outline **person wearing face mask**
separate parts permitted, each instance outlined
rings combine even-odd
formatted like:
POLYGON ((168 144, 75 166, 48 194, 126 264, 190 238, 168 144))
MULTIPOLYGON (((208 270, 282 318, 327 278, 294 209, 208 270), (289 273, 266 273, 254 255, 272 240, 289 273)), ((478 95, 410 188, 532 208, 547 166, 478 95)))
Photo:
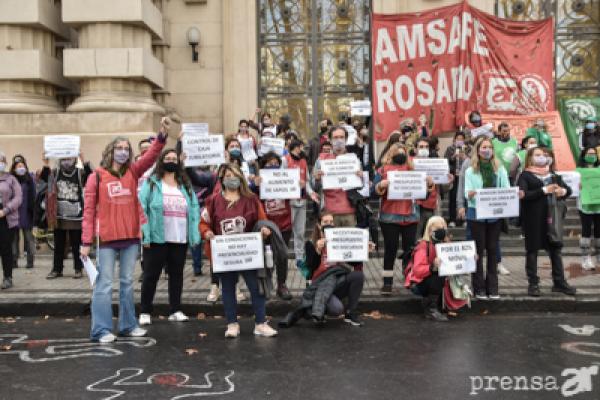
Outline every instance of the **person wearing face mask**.
MULTIPOLYGON (((577 202, 581 223, 581 234, 580 243, 582 262, 581 262, 583 269, 588 270, 595 269, 596 265, 600 265, 600 205, 588 204, 584 205, 578 196, 577 202), (592 248, 595 248, 596 262, 592 258, 593 252, 592 248), (593 228, 593 247, 592 244, 592 226, 593 228)), ((596 168, 600 167, 600 162, 597 149, 594 145, 594 147, 588 147, 582 150, 577 165, 578 168, 596 168)), ((581 183, 582 188, 590 183, 583 181, 581 183)))
POLYGON ((418 243, 410 256, 410 262, 405 271, 405 286, 415 294, 422 297, 422 301, 425 317, 438 322, 447 322, 448 318, 444 313, 444 298, 452 301, 445 301, 446 307, 455 310, 465 305, 466 301, 452 299, 452 294, 449 289, 446 277, 440 276, 438 272, 441 262, 437 256, 435 244, 449 241, 446 224, 443 218, 435 215, 428 220, 423 238, 418 243))
MULTIPOLYGON (((501 122, 498 127, 498 133, 494 139, 492 140, 496 157, 502 162, 507 172, 510 170, 513 160, 516 156, 518 149, 518 144, 516 139, 510 137, 510 126, 505 122, 501 122)), ((513 185, 515 181, 511 179, 509 174, 509 180, 513 185)))
POLYGON ((22 202, 19 208, 19 224, 13 240, 13 254, 14 268, 18 267, 20 240, 19 230, 22 234, 24 242, 24 250, 27 254, 27 268, 33 268, 36 248, 35 243, 35 239, 33 236, 33 219, 36 191, 36 187, 33 174, 29 172, 28 166, 24 157, 20 155, 14 155, 10 172, 20 183, 22 194, 22 202))
POLYGON ((576 289, 570 286, 565 279, 561 250, 563 245, 562 240, 558 242, 549 240, 548 229, 548 224, 557 222, 549 220, 550 206, 557 201, 564 200, 570 196, 571 190, 564 182, 561 176, 555 173, 550 158, 554 157, 550 150, 541 148, 533 148, 528 150, 525 162, 525 168, 518 180, 521 202, 521 219, 525 236, 526 262, 526 271, 529 283, 528 294, 535 297, 540 296, 539 279, 537 272, 537 259, 539 250, 544 249, 548 254, 551 262, 553 286, 551 292, 559 292, 569 295, 576 295, 576 289))
POLYGON ((541 147, 545 147, 551 149, 553 148, 552 139, 547 130, 547 126, 544 120, 540 118, 536 120, 534 126, 527 129, 525 135, 527 137, 532 137, 536 138, 537 144, 541 147))
POLYGON ((255 113, 253 117, 248 120, 249 127, 259 132, 259 137, 263 137, 263 136, 275 138, 280 132, 280 127, 273 123, 271 114, 267 112, 263 112, 261 115, 261 110, 262 109, 258 108, 255 113), (258 123, 253 120, 260 114, 260 120, 258 123))
MULTIPOLYGON (((230 235, 251 232, 258 221, 267 219, 263 206, 257 196, 250 190, 243 174, 237 165, 229 163, 219 166, 218 176, 221 183, 222 191, 214 194, 206 200, 206 205, 201 214, 200 230, 202 237, 207 243, 206 251, 208 259, 210 259, 210 240, 219 235, 230 235)), ((243 276, 251 295, 252 306, 255 314, 255 324, 254 334, 258 336, 271 337, 277 335, 276 331, 267 324, 265 307, 266 299, 265 294, 260 292, 258 270, 244 270, 214 274, 220 279, 224 309, 227 322, 226 338, 237 338, 240 333, 240 327, 237 320, 237 304, 235 292, 236 285, 240 274, 243 276)), ((261 231, 263 239, 267 239, 272 233, 270 229, 263 227, 261 231)))
POLYGON ((509 177, 511 181, 516 183, 522 170, 525 163, 525 158, 528 150, 537 147, 537 141, 535 137, 527 136, 521 140, 521 148, 513 159, 510 166, 509 171, 509 177))
MULTIPOLYGON (((344 315, 344 322, 352 326, 359 327, 363 325, 357 310, 365 279, 363 271, 353 271, 348 264, 328 262, 325 234, 325 230, 336 227, 333 214, 324 211, 320 216, 313 231, 312 239, 305 243, 306 259, 303 272, 306 279, 312 282, 303 293, 300 305, 279 322, 278 326, 282 328, 289 328, 296 324, 301 318, 312 319, 315 324, 320 325, 326 323, 326 315, 333 317, 344 315)), ((374 249, 374 243, 369 243, 370 249, 374 249)))
POLYGON ((373 167, 375 163, 374 160, 373 147, 370 143, 370 140, 368 128, 363 124, 359 124, 356 129, 358 133, 355 145, 348 146, 348 151, 356 154, 357 157, 361 164, 362 170, 368 172, 371 179, 373 175, 373 167))
POLYGON ((308 147, 307 162, 308 166, 312 168, 315 164, 321 152, 321 148, 324 143, 329 141, 328 132, 330 128, 333 124, 331 120, 328 119, 320 121, 319 126, 319 132, 313 137, 308 141, 308 147))
POLYGON ((252 147, 255 151, 257 147, 257 145, 256 140, 254 136, 249 133, 249 125, 247 120, 243 119, 239 121, 238 126, 238 130, 236 138, 240 141, 240 143, 245 140, 248 140, 252 142, 251 148, 252 147))
POLYGON ((394 268, 401 237, 403 254, 402 267, 406 267, 410 253, 416 241, 419 218, 419 207, 415 200, 388 200, 387 195, 387 190, 389 186, 388 173, 395 171, 412 171, 412 163, 407 154, 408 150, 405 146, 398 143, 392 146, 384 156, 382 161, 383 165, 376 172, 373 183, 375 192, 380 198, 379 223, 384 240, 383 283, 381 294, 387 296, 392 295, 394 268))
POLYGON ((588 117, 585 121, 582 132, 579 137, 579 145, 581 149, 589 148, 592 147, 596 148, 600 147, 600 125, 598 125, 597 117, 588 117))
POLYGON ((19 215, 19 210, 22 200, 22 196, 21 187, 18 181, 9 171, 5 154, 0 151, 0 257, 2 262, 3 272, 3 281, 0 287, 2 289, 8 289, 13 286, 12 271, 14 264, 12 246, 14 234, 18 233, 19 215))
POLYGON ((40 180, 48 183, 47 202, 47 216, 49 228, 54 229, 54 239, 55 245, 53 259, 53 268, 46 278, 55 279, 63 276, 65 247, 68 239, 72 253, 75 272, 73 278, 78 279, 82 278, 83 263, 78 256, 81 243, 82 224, 84 205, 84 188, 88 178, 92 172, 90 165, 87 161, 83 163, 83 169, 77 167, 77 158, 66 158, 59 160, 58 168, 51 170, 48 159, 44 159, 44 166, 40 175, 40 180))
POLYGON ((459 175, 463 163, 468 157, 470 153, 470 147, 465 142, 466 137, 464 131, 457 131, 454 136, 453 142, 446 150, 444 157, 448 160, 449 168, 449 172, 454 176, 453 180, 455 183, 452 187, 449 193, 449 204, 448 208, 449 218, 449 226, 454 227, 461 224, 461 221, 457 219, 457 194, 459 185, 458 183, 460 178, 459 175))
POLYGON ((133 276, 140 245, 141 215, 141 207, 138 197, 138 180, 156 161, 167 140, 171 120, 165 116, 161 121, 160 131, 149 150, 137 161, 133 163, 133 151, 129 140, 121 136, 114 139, 104 148, 101 164, 88 179, 85 189, 85 204, 82 228, 82 244, 80 252, 82 258, 88 259, 95 235, 97 242, 97 265, 98 275, 93 291, 91 309, 92 322, 90 336, 92 341, 103 343, 115 342, 116 337, 113 333, 112 289, 115 264, 119 259, 119 307, 118 334, 126 336, 138 337, 146 335, 146 330, 139 327, 135 313, 133 283, 133 276))
POLYGON ((470 166, 465 173, 464 195, 468 200, 468 208, 466 214, 467 223, 475 242, 478 256, 476 272, 472 276, 472 282, 476 297, 481 300, 494 299, 500 299, 498 288, 498 247, 501 230, 501 219, 477 219, 475 195, 477 189, 494 188, 506 188, 510 186, 507 173, 503 166, 494 156, 492 141, 488 138, 480 138, 474 148, 470 166), (484 277, 483 260, 484 252, 487 260, 487 269, 485 279, 484 277))
POLYGON ((469 114, 468 119, 470 123, 473 127, 477 128, 481 127, 483 123, 481 115, 479 111, 475 110, 469 114))
POLYGON ((141 311, 139 319, 139 325, 151 325, 152 305, 158 281, 164 266, 168 265, 169 277, 169 302, 170 308, 168 320, 181 322, 188 321, 188 317, 181 311, 181 296, 183 284, 183 271, 188 246, 196 246, 201 242, 198 229, 199 221, 199 210, 198 201, 184 172, 175 149, 165 149, 158 159, 154 173, 145 183, 139 194, 139 199, 146 220, 142 225, 142 239, 145 264, 141 294, 141 311))

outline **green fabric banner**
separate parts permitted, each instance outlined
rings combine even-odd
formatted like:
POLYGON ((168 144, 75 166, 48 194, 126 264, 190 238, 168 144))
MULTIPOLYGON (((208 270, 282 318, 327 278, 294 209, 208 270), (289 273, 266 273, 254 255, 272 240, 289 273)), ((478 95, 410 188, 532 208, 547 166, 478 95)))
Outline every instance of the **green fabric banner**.
POLYGON ((583 128, 585 118, 597 116, 600 120, 600 97, 583 97, 581 98, 562 98, 559 102, 559 110, 566 135, 568 139, 571 150, 576 161, 579 157, 580 150, 579 143, 579 135, 583 128))
POLYGON ((579 172, 581 176, 581 183, 580 200, 583 205, 596 205, 600 204, 600 168, 577 168, 577 172, 579 172))

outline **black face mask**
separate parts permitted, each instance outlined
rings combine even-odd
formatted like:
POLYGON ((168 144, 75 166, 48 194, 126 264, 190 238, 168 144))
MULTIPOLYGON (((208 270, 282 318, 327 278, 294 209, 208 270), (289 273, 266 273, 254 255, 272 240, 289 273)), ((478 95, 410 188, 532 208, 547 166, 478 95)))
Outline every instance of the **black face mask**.
POLYGON ((328 129, 328 127, 321 127, 320 130, 321 134, 323 134, 327 133, 328 129))
POLYGON ((433 231, 432 232, 431 237, 434 242, 441 242, 445 240, 447 233, 446 229, 442 228, 441 228, 433 231))
POLYGON ((405 153, 399 153, 392 157, 392 160, 395 164, 402 165, 406 163, 407 157, 405 153))
POLYGON ((163 165, 166 172, 172 173, 176 172, 178 168, 178 164, 174 162, 165 162, 163 165))

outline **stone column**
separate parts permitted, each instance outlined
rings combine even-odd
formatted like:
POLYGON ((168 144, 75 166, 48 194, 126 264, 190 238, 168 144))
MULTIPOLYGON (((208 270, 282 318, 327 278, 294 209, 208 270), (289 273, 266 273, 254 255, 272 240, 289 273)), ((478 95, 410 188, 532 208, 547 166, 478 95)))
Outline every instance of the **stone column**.
POLYGON ((70 33, 68 28, 61 22, 60 9, 53 0, 1 0, 0 8, 0 113, 29 113, 54 112, 62 110, 55 98, 57 87, 69 88, 73 85, 62 76, 62 64, 56 56, 55 44, 57 40, 69 40, 70 33))
POLYGON ((163 113, 164 109, 153 100, 152 89, 162 89, 164 85, 164 64, 153 55, 152 39, 163 39, 163 20, 161 12, 151 0, 63 0, 62 5, 64 22, 76 28, 79 35, 79 48, 65 50, 64 59, 64 75, 69 78, 80 81, 80 97, 66 110, 72 112, 105 111, 141 111, 163 113))

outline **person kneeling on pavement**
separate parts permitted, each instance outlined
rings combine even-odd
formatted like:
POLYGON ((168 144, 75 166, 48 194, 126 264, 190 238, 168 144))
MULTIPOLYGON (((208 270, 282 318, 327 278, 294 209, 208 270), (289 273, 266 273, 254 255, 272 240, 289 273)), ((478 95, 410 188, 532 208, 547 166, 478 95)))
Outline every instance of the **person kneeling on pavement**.
MULTIPOLYGON (((356 311, 364 283, 364 275, 362 271, 353 271, 351 266, 345 263, 328 263, 327 256, 325 230, 334 227, 334 216, 330 213, 323 213, 314 229, 312 239, 305 244, 305 250, 306 256, 303 271, 306 279, 313 280, 303 293, 299 307, 287 315, 284 319, 279 322, 279 327, 288 328, 294 325, 301 318, 311 319, 319 325, 325 322, 325 314, 336 317, 344 314, 344 321, 354 326, 363 326, 356 311)), ((370 243, 370 251, 375 245, 370 243)))
POLYGON ((439 276, 438 272, 441 262, 436 253, 435 243, 448 242, 446 222, 441 216, 435 216, 428 219, 422 240, 418 242, 413 252, 404 274, 406 278, 405 287, 410 289, 415 294, 423 297, 423 305, 426 318, 445 323, 448 319, 443 310, 456 310, 469 303, 472 293, 468 283, 470 275, 460 275, 447 277, 439 276))

